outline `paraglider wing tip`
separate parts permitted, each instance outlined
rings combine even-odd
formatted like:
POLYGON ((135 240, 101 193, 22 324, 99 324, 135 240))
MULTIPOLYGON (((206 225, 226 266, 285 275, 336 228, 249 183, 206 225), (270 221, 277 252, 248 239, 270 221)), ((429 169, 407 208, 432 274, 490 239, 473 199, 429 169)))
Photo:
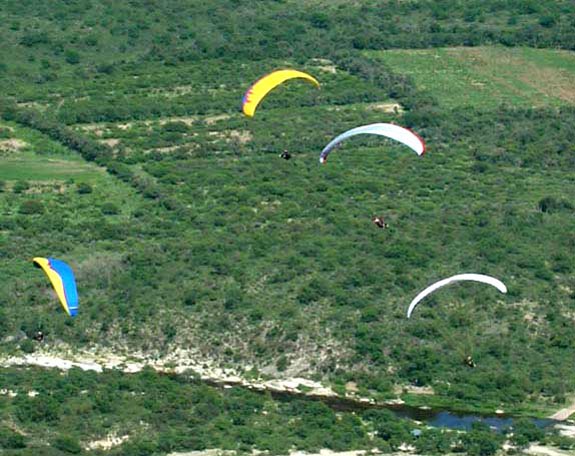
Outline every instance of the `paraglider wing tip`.
POLYGON ((421 145, 422 148, 420 153, 417 154, 420 156, 421 156, 425 155, 426 151, 426 144, 424 140, 418 133, 413 130, 409 128, 406 128, 415 136, 416 136, 419 141, 420 141, 421 145))
POLYGON ((496 281, 494 284, 494 285, 501 293, 505 294, 508 292, 508 288, 507 287, 502 281, 496 280, 496 281))
POLYGON ((31 260, 33 263, 34 267, 39 268, 41 268, 41 261, 44 259, 40 257, 35 257, 31 260))

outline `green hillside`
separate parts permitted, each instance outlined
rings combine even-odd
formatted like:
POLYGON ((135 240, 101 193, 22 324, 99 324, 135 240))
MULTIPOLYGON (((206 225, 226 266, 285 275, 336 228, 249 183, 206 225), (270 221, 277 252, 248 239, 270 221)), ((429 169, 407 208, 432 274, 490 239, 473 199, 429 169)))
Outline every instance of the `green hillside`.
POLYGON ((380 59, 398 72, 412 76, 420 90, 429 91, 438 101, 441 106, 452 108, 468 106, 484 109, 494 108, 504 105, 528 108, 573 105, 575 101, 572 88, 575 83, 575 56, 570 52, 544 49, 489 47, 473 47, 424 50, 400 50, 371 52, 368 54, 380 59))
MULTIPOLYGON (((6 1, 0 13, 0 199, 0 352, 3 356, 103 349, 112 354, 163 359, 184 349, 198 362, 229 369, 249 378, 312 378, 343 394, 352 382, 359 394, 379 400, 401 397, 412 404, 540 416, 565 406, 575 391, 573 370, 575 297, 575 112, 573 90, 575 82, 575 8, 571 1, 458 1, 344 2, 242 1, 100 2, 77 0, 60 4, 6 1), (349 128, 375 122, 392 122, 412 128, 426 140, 428 150, 422 158, 397 143, 377 137, 352 138, 336 150, 322 167, 318 155, 330 139, 349 128), (62 312, 46 278, 29 261, 33 256, 59 257, 74 267, 81 301, 80 315, 72 320, 62 312), (289 81, 266 98, 252 120, 239 112, 243 93, 259 76, 278 68, 298 68, 320 79, 320 90, 300 81, 289 81), (422 289, 439 279, 462 272, 486 273, 504 281, 508 295, 478 284, 455 285, 428 298, 409 321, 404 316, 410 301, 422 289), (377 230, 370 218, 384 214, 390 229, 377 230), (428 386, 433 395, 403 394, 428 386), (277 157, 285 149, 294 156, 289 162, 277 157), (471 355, 477 366, 471 370, 462 361, 471 355), (32 340, 38 330, 46 334, 42 344, 32 340)), ((64 436, 81 446, 113 432, 133 436, 109 454, 152 454, 216 448, 285 454, 291 449, 397 449, 415 426, 384 413, 358 417, 311 405, 288 405, 266 396, 222 392, 182 376, 102 374, 101 399, 82 399, 82 390, 96 391, 97 375, 75 371, 66 375, 79 385, 68 398, 55 372, 1 367, 0 390, 16 383, 22 392, 40 388, 50 398, 41 417, 33 416, 34 402, 0 395, 0 444, 23 435, 27 448, 10 447, 12 456, 65 447, 53 439, 64 436), (207 394, 210 404, 193 403, 197 414, 175 408, 164 422, 162 388, 176 396, 207 394), (131 404, 126 393, 117 397, 134 415, 103 406, 117 388, 154 397, 131 404), (253 415, 245 422, 232 411, 253 405, 274 415, 267 428, 253 415), (282 436, 278 430, 312 416, 308 424, 282 436), (188 432, 207 436, 199 442, 180 438, 188 432), (318 435, 323 426, 338 438, 321 440, 318 435), (134 436, 147 434, 146 445, 134 446, 134 436)), ((475 455, 474 442, 429 430, 430 455, 458 449, 475 455)), ((490 435, 496 451, 502 441, 484 429, 475 429, 479 439, 490 435)))

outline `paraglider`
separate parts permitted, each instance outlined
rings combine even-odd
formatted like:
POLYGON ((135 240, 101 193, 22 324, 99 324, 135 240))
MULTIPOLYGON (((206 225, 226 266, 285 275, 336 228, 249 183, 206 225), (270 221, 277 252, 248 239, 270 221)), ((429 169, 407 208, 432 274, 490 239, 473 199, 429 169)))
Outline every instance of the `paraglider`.
POLYGON ((484 283, 492 286, 498 289, 502 293, 507 293, 507 287, 499 280, 489 276, 480 274, 469 273, 467 274, 460 274, 439 281, 433 284, 422 291, 413 299, 409 306, 407 313, 407 318, 409 318, 415 308, 425 297, 442 287, 458 281, 474 281, 484 283))
POLYGON ((285 70, 278 70, 264 76, 255 82, 245 93, 242 102, 242 110, 245 115, 252 118, 255 114, 256 109, 259 104, 267 95, 271 91, 279 85, 288 80, 298 78, 306 80, 319 88, 320 85, 317 79, 306 73, 300 71, 287 69, 285 70))
POLYGON ((406 128, 397 125, 386 123, 376 123, 353 128, 341 134, 328 143, 322 151, 319 159, 322 164, 326 163, 328 156, 333 149, 346 139, 359 134, 373 134, 383 136, 397 141, 409 147, 420 156, 425 153, 425 144, 422 138, 412 131, 406 128))
POLYGON ((476 364, 471 355, 469 355, 465 357, 464 362, 467 366, 471 368, 475 368, 476 366, 476 364))
POLYGON ((389 226, 385 221, 384 217, 382 216, 376 216, 372 218, 372 222, 379 228, 381 229, 385 229, 389 227, 389 226))
POLYGON ((69 265, 59 259, 36 257, 32 261, 36 267, 40 267, 48 277, 59 299, 62 306, 68 315, 72 317, 76 316, 78 312, 79 302, 75 278, 72 270, 69 265))

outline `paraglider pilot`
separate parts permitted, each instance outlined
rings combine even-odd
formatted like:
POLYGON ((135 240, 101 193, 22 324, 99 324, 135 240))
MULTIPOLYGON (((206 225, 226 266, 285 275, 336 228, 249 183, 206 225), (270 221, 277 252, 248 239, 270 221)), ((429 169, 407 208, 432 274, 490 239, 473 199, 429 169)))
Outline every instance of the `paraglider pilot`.
POLYGON ((476 365, 471 355, 468 355, 464 360, 465 364, 469 367, 471 368, 475 368, 476 366, 476 365))
POLYGON ((382 229, 388 228, 389 226, 385 221, 383 217, 381 216, 375 216, 372 218, 372 222, 378 227, 382 229))
POLYGON ((280 158, 282 158, 286 160, 289 160, 291 158, 291 154, 286 150, 285 150, 280 154, 280 158))

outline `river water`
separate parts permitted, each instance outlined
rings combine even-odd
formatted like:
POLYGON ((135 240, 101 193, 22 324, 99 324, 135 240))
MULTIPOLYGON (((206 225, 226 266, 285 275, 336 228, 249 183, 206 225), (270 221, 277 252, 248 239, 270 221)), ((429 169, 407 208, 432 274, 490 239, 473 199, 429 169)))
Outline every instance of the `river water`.
MULTIPOLYGON (((502 432, 512 427, 514 422, 518 418, 502 414, 489 414, 455 412, 451 410, 416 407, 403 404, 389 404, 360 402, 352 399, 337 397, 306 396, 301 394, 286 392, 272 392, 271 395, 274 399, 282 401, 297 400, 309 400, 320 401, 327 405, 334 410, 350 412, 372 409, 386 409, 391 411, 398 417, 411 419, 435 427, 442 427, 457 430, 469 430, 474 423, 480 422, 488 425, 491 429, 502 432)), ((541 418, 527 418, 539 428, 545 428, 558 423, 556 420, 541 418)))
MULTIPOLYGON (((504 431, 513 426, 514 417, 502 415, 486 415, 466 413, 458 413, 446 410, 422 409, 414 407, 408 407, 402 406, 394 411, 399 416, 412 419, 423 422, 428 425, 435 427, 442 427, 459 430, 469 430, 474 423, 480 422, 486 424, 492 429, 499 431, 504 431)), ((556 420, 537 418, 527 418, 539 428, 544 428, 556 424, 556 420)))

